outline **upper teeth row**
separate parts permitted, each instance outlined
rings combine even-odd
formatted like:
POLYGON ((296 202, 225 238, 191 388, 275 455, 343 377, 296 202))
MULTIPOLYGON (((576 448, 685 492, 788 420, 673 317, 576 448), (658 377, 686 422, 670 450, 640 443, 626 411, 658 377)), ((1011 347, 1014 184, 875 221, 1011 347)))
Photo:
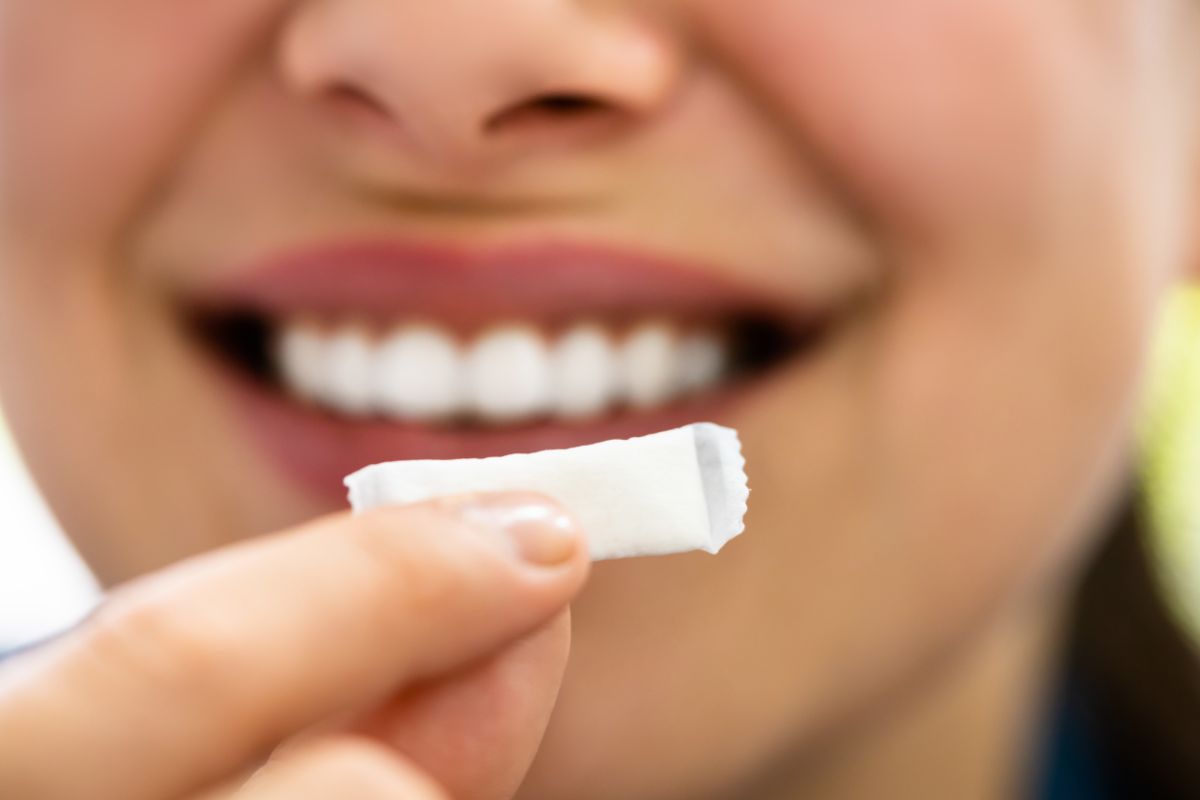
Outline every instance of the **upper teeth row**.
POLYGON ((284 384, 291 392, 350 416, 378 414, 402 419, 430 420, 469 415, 490 423, 512 423, 548 415, 574 419, 598 415, 623 402, 641 408, 659 406, 678 396, 709 387, 720 379, 728 364, 727 347, 720 336, 703 330, 680 334, 669 324, 648 321, 635 327, 620 341, 599 325, 581 324, 567 330, 552 342, 530 325, 501 325, 485 331, 467 346, 460 345, 454 336, 432 325, 404 325, 383 338, 374 338, 355 325, 325 330, 302 322, 285 325, 278 339, 278 359, 284 384))

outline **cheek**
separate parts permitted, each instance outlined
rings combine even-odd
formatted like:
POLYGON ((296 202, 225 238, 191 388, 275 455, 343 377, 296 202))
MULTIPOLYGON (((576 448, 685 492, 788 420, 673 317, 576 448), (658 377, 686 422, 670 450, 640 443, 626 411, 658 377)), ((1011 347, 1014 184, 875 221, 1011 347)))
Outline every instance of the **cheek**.
POLYGON ((750 81, 827 165, 834 176, 885 232, 906 241, 954 227, 1013 224, 1043 211, 1057 187, 1101 148, 1111 128, 1099 105, 1104 76, 1095 62, 1094 28, 1086 24, 1079 4, 1014 0, 968 3, 951 0, 907 0, 897 3, 814 3, 791 0, 755 0, 734 4, 711 0, 695 3, 711 34, 734 59, 750 81))
POLYGON ((58 251, 74 246, 83 251, 119 239, 120 229, 161 176, 161 171, 198 123, 207 97, 236 61, 241 49, 258 34, 281 0, 208 0, 202 3, 137 0, 39 2, 35 0, 9 0, 0 7, 0 142, 0 221, 6 241, 16 240, 28 248, 58 251))
POLYGON ((93 565, 107 566, 99 556, 130 548, 111 560, 126 574, 159 551, 137 538, 137 532, 170 529, 159 520, 146 521, 145 503, 129 487, 157 485, 162 477, 148 469, 180 429, 170 407, 147 407, 160 393, 147 382, 148 348, 162 346, 159 320, 127 275, 123 247, 148 197, 168 181, 175 154, 198 132, 216 92, 283 0, 105 0, 0 0, 0 271, 0 384, 6 413, 34 471, 68 529, 81 533, 93 565), (123 470, 96 470, 115 453, 125 454, 123 470))
POLYGON ((869 333, 872 370, 859 388, 870 433, 878 530, 904 537, 916 593, 929 596, 927 621, 949 607, 992 602, 1045 567, 1061 565, 1120 476, 1145 341, 1176 247, 1167 226, 1146 225, 1144 206, 1160 211, 1178 190, 1179 161, 1145 158, 1147 141, 1162 143, 1171 155, 1172 106, 1146 87, 1172 82, 1155 59, 1142 59, 1136 34, 1153 28, 1166 4, 1107 3, 1103 10, 1122 9, 1130 19, 1102 17, 1096 4, 1031 0, 904 0, 896 3, 696 0, 691 6, 705 21, 705 29, 860 210, 889 257, 889 284, 869 333))

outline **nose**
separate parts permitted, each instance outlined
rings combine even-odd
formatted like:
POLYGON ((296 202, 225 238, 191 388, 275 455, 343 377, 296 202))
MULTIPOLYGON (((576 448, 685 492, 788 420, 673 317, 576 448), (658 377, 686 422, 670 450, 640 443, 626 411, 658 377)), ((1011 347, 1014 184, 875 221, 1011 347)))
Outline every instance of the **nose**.
POLYGON ((369 114, 423 156, 457 164, 475 164, 551 145, 627 130, 656 113, 671 98, 681 67, 679 49, 650 21, 614 3, 600 4, 579 0, 305 0, 289 17, 280 48, 283 77, 291 90, 320 105, 324 114, 369 114))

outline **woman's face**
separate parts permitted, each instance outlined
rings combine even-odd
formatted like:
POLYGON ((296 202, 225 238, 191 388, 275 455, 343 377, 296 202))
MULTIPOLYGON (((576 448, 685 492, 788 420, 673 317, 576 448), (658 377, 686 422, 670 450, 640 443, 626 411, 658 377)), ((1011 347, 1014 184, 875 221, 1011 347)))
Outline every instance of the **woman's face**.
POLYGON ((1191 103, 1185 74, 1197 27, 1181 2, 1134 0, 902 0, 886 3, 779 0, 507 0, 212 0, 0 1, 0 378, 7 414, 48 497, 102 579, 111 582, 341 506, 339 476, 369 460, 482 454, 575 444, 709 418, 741 430, 753 491, 747 534, 716 558, 700 555, 600 565, 576 607, 572 665, 528 791, 546 796, 690 796, 737 781, 793 743, 807 741, 949 653, 992 616, 1066 573, 1119 482, 1142 348, 1159 297, 1183 262, 1191 103))

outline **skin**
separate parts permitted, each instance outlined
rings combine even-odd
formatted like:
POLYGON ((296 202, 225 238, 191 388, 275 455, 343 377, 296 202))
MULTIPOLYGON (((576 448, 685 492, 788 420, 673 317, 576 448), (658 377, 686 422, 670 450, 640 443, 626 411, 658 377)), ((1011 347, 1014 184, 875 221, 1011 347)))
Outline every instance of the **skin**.
POLYGON ((6 412, 35 474, 73 539, 106 584, 120 587, 99 620, 0 674, 0 728, 23 731, 0 757, 0 778, 52 798, 101 780, 121 780, 118 796, 326 797, 351 784, 356 797, 509 797, 537 750, 520 797, 893 796, 1005 796, 1025 779, 1024 749, 1053 653, 1057 613, 1124 480, 1142 359, 1159 301, 1192 264, 1200 19, 1183 1, 905 0, 888 4, 702 0, 603 3, 212 0, 202 3, 0 0, 0 383, 6 412), (437 544, 465 524, 453 505, 326 521, 256 540, 333 510, 276 472, 230 415, 172 315, 178 292, 282 247, 349 235, 388 234, 494 242, 543 237, 584 238, 701 259, 716 271, 792 298, 821 295, 853 307, 814 358, 782 370, 723 420, 741 429, 754 492, 747 534, 722 554, 597 565, 585 589, 578 550, 537 579, 486 548, 437 544), (598 99, 599 117, 586 124, 534 115, 488 124, 550 86, 598 99), (359 593, 336 568, 345 537, 360 542, 372 576, 422 575, 415 588, 384 579, 359 593), (146 724, 100 752, 94 726, 132 715, 146 724), (244 770, 277 746, 281 754, 243 788, 244 770), (216 728, 192 694, 232 713, 216 728), (570 668, 562 611, 574 597, 570 668), (155 736, 174 723, 191 735, 180 742, 155 736), (290 562, 302 583, 271 578, 290 562), (400 547, 391 533, 426 533, 400 547))

